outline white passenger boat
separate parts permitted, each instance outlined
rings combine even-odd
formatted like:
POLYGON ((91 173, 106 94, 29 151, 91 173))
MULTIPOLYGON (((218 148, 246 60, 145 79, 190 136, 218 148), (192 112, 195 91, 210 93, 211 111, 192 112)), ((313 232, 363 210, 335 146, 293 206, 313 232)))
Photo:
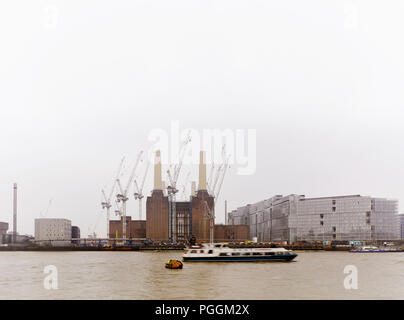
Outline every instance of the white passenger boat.
POLYGON ((183 257, 183 262, 261 262, 265 261, 282 262, 286 262, 291 261, 297 257, 297 254, 289 250, 282 248, 247 248, 243 249, 229 248, 227 244, 213 243, 211 244, 205 244, 195 245, 187 247, 183 257))

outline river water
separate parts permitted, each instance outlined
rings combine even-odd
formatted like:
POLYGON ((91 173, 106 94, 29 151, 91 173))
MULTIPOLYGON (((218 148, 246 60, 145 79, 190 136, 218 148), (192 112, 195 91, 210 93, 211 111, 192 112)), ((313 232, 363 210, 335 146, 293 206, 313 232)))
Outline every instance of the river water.
POLYGON ((170 259, 180 259, 183 252, 0 252, 0 299, 162 299, 290 299, 404 299, 404 253, 356 254, 344 252, 315 252, 299 253, 295 263, 184 263, 184 270, 169 270, 164 268, 165 262, 170 259), (344 286, 344 268, 348 265, 356 266, 358 273, 358 290, 346 290, 344 286), (48 264, 57 267, 57 276, 58 290, 45 289, 44 280, 46 276, 44 269, 48 264))

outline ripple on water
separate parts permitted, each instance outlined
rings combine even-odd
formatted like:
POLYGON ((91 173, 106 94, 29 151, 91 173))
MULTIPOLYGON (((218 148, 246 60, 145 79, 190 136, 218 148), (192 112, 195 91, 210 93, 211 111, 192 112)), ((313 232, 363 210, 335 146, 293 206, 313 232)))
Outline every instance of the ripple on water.
POLYGON ((184 263, 184 270, 169 270, 164 267, 165 261, 172 259, 181 259, 181 252, 93 252, 89 253, 75 252, 59 252, 55 253, 39 252, 34 253, 26 252, 10 253, 2 252, 0 263, 0 298, 7 299, 230 299, 404 299, 404 280, 402 276, 402 265, 404 261, 404 255, 392 254, 379 254, 355 255, 344 252, 324 252, 300 253, 296 263, 184 263), (59 291, 48 291, 43 288, 43 267, 48 264, 57 265, 59 276, 59 291), (359 268, 359 291, 348 291, 343 288, 344 266, 353 264, 359 268))

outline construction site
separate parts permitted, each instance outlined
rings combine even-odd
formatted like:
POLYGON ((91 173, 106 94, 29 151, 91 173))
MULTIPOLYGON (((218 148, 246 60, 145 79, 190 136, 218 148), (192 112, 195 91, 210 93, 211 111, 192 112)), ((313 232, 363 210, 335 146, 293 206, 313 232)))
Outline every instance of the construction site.
POLYGON ((189 134, 182 142, 178 150, 178 160, 163 170, 166 164, 161 150, 155 150, 146 157, 143 151, 138 153, 134 165, 130 167, 127 180, 123 182, 123 176, 125 158, 120 161, 117 171, 110 181, 111 187, 109 191, 101 190, 102 199, 101 206, 106 218, 106 222, 101 214, 96 217, 103 220, 102 227, 106 232, 101 238, 93 232, 87 237, 80 237, 80 228, 66 218, 47 218, 43 216, 35 220, 35 237, 17 234, 17 184, 13 184, 13 231, 7 232, 9 224, 4 222, 0 223, 0 251, 15 250, 180 250, 191 243, 224 242, 236 247, 253 246, 270 247, 274 245, 280 245, 290 249, 305 250, 349 250, 354 246, 360 245, 393 243, 396 247, 403 245, 402 236, 399 231, 400 225, 397 200, 355 195, 336 196, 316 198, 307 198, 303 195, 276 196, 259 202, 243 206, 229 212, 225 201, 225 224, 216 224, 217 213, 223 217, 223 212, 217 212, 217 204, 229 164, 229 157, 226 153, 226 145, 222 144, 222 153, 220 162, 212 162, 208 174, 206 152, 197 150, 193 163, 197 169, 197 181, 190 181, 190 171, 180 184, 179 179, 191 138, 189 134), (149 191, 143 191, 150 167, 153 168, 153 183, 149 191), (146 203, 144 219, 143 214, 144 199, 146 203), (143 169, 139 167, 143 161, 143 169), (127 207, 129 200, 131 208, 127 207))
MULTIPOLYGON (((204 152, 200 151, 199 175, 198 188, 193 181, 191 185, 191 194, 188 201, 177 201, 176 196, 178 192, 177 183, 181 167, 181 160, 172 170, 167 172, 170 184, 165 188, 162 177, 161 151, 156 151, 154 162, 154 181, 153 190, 146 200, 146 220, 141 220, 144 178, 139 188, 137 181, 133 182, 136 187, 135 199, 139 201, 139 219, 135 220, 126 215, 126 202, 128 198, 127 189, 123 189, 118 178, 116 184, 120 192, 117 196, 117 202, 121 207, 115 212, 120 216, 120 220, 109 220, 112 204, 106 196, 102 205, 107 211, 109 242, 113 241, 114 245, 125 245, 145 241, 150 244, 156 244, 179 245, 188 243, 192 239, 199 242, 244 241, 248 239, 249 229, 247 225, 215 225, 215 200, 219 194, 224 177, 227 164, 223 164, 221 169, 217 170, 216 178, 207 180, 207 174, 205 156, 204 152), (211 188, 208 187, 211 182, 211 188)), ((132 182, 133 173, 129 180, 128 187, 132 182)))

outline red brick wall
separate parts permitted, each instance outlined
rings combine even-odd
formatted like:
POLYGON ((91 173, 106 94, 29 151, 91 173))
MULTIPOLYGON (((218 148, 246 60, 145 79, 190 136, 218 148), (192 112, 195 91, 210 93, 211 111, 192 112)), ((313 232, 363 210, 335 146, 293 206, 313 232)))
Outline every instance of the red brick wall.
POLYGON ((214 198, 209 195, 206 191, 198 191, 197 196, 192 198, 192 234, 196 236, 197 242, 209 241, 210 237, 210 228, 209 219, 205 216, 206 209, 204 205, 204 201, 207 201, 209 208, 214 209, 214 198))
MULTIPOLYGON (((146 221, 132 221, 130 216, 127 216, 127 238, 146 238, 146 221)), ((116 238, 116 233, 118 236, 118 238, 122 238, 122 234, 123 228, 122 224, 123 218, 120 220, 110 220, 110 237, 111 239, 116 238)))
POLYGON ((247 225, 215 225, 215 231, 214 236, 215 242, 223 242, 240 241, 244 241, 249 240, 249 226, 247 225))
POLYGON ((150 239, 154 241, 165 241, 169 240, 169 206, 168 197, 165 197, 162 191, 153 191, 152 196, 147 198, 146 209, 146 217, 147 221, 146 226, 146 238, 150 239))

